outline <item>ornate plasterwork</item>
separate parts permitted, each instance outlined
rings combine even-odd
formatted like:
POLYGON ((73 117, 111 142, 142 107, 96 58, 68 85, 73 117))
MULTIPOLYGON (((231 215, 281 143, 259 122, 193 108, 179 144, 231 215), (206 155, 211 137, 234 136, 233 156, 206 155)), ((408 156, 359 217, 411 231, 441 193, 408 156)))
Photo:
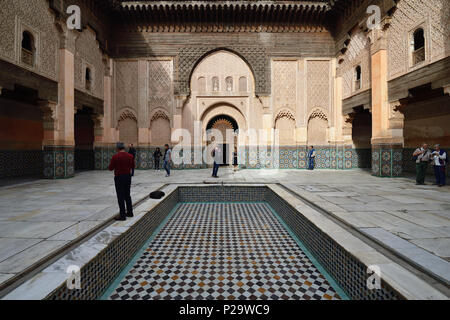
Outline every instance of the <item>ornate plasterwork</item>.
POLYGON ((331 99, 330 84, 330 60, 307 60, 307 101, 308 111, 311 111, 314 107, 319 106, 324 108, 329 112, 331 99))
POLYGON ((56 102, 46 101, 39 101, 39 106, 42 112, 43 118, 43 124, 44 130, 56 130, 57 128, 57 104, 56 102))
POLYGON ((283 110, 279 111, 274 120, 275 124, 277 120, 284 118, 291 120, 295 122, 295 118, 291 111, 287 110, 283 110))
POLYGON ((270 68, 269 59, 267 55, 266 49, 260 46, 233 46, 224 48, 197 46, 191 46, 182 48, 176 57, 177 64, 176 69, 178 77, 175 83, 175 94, 180 95, 190 95, 190 78, 194 68, 199 61, 209 53, 219 49, 229 50, 241 56, 248 63, 254 74, 256 84, 255 85, 255 94, 263 94, 270 93, 270 68))
POLYGON ((133 111, 127 108, 128 109, 126 109, 122 111, 118 120, 118 123, 126 119, 131 119, 136 121, 137 123, 137 117, 133 111))
POLYGON ((137 111, 138 103, 138 61, 114 61, 114 78, 115 102, 116 110, 126 107, 130 108, 137 111))
POLYGON ((163 108, 170 112, 173 101, 173 61, 149 61, 149 70, 148 74, 149 76, 148 82, 149 86, 148 95, 148 100, 149 110, 153 110, 156 108, 163 108))
POLYGON ((156 120, 161 118, 166 120, 170 121, 170 119, 168 115, 163 111, 161 110, 157 110, 152 116, 150 122, 150 123, 156 120))
POLYGON ((320 108, 315 108, 311 113, 308 119, 309 120, 316 118, 322 119, 323 120, 328 121, 328 118, 324 111, 320 108))
POLYGON ((103 75, 104 73, 103 55, 98 43, 95 32, 88 28, 81 33, 76 40, 75 61, 75 87, 79 90, 95 96, 99 98, 103 98, 103 77, 94 75, 103 75), (91 89, 86 91, 85 80, 85 71, 88 66, 91 70, 91 89))
POLYGON ((420 26, 425 27, 425 41, 428 58, 425 64, 434 62, 443 58, 449 54, 448 47, 448 40, 450 37, 450 28, 448 28, 448 21, 450 21, 450 2, 447 0, 409 0, 407 1, 399 1, 397 4, 397 10, 393 13, 388 32, 388 50, 389 78, 392 79, 400 76, 408 72, 410 59, 410 36, 411 31, 420 26))
POLYGON ((0 57, 5 60, 42 75, 53 80, 57 80, 58 76, 58 32, 54 24, 55 18, 48 8, 48 1, 36 0, 25 1, 7 1, 7 3, 1 5, 0 16, 0 34, 1 38, 0 45, 0 57), (36 62, 35 67, 30 67, 20 62, 22 33, 26 30, 29 31, 35 39, 36 51, 36 62))
POLYGON ((291 60, 281 61, 277 60, 273 62, 273 79, 274 93, 273 91, 274 99, 274 109, 279 110, 283 108, 289 109, 295 112, 297 103, 297 66, 298 64, 296 60, 291 60))
POLYGON ((337 76, 342 77, 343 89, 343 98, 346 98, 352 95, 359 90, 356 90, 354 85, 355 81, 355 68, 360 65, 361 69, 361 83, 360 90, 365 90, 370 88, 371 85, 370 68, 371 59, 370 54, 370 41, 365 33, 361 30, 357 30, 350 38, 347 51, 338 58, 342 59, 337 70, 337 76))

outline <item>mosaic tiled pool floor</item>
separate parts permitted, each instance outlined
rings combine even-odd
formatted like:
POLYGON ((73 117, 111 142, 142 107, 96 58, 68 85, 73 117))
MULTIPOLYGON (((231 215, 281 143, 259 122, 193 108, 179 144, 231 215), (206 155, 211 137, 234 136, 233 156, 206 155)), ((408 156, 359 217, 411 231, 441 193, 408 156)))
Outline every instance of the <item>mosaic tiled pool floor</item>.
POLYGON ((313 263, 279 220, 274 212, 267 203, 181 203, 176 207, 160 230, 156 232, 101 298, 115 300, 177 299, 192 300, 234 300, 306 300, 325 299, 332 300, 345 298, 345 295, 319 265, 313 263))

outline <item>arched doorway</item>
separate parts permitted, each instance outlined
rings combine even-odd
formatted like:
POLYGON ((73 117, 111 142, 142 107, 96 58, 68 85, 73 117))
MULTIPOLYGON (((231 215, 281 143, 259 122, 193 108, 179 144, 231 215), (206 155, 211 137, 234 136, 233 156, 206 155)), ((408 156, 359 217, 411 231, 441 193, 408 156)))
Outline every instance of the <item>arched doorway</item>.
POLYGON ((221 133, 219 137, 214 136, 207 138, 207 143, 215 143, 222 149, 223 153, 223 165, 225 166, 233 164, 233 153, 237 152, 237 148, 238 142, 237 136, 239 128, 238 124, 235 119, 227 115, 224 114, 213 117, 208 123, 206 129, 208 135, 212 135, 212 130, 216 130, 221 133))
POLYGON ((90 170, 94 170, 95 165, 94 154, 94 132, 93 109, 86 107, 78 110, 74 118, 75 147, 75 170, 78 171, 90 170))

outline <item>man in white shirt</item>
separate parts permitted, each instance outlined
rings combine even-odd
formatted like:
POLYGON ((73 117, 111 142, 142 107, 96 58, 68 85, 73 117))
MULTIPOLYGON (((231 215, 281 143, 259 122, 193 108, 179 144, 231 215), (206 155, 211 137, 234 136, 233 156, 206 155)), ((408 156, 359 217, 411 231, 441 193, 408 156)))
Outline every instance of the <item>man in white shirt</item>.
POLYGON ((440 187, 445 185, 445 181, 446 173, 447 154, 446 151, 441 149, 439 144, 435 144, 435 150, 432 154, 433 159, 434 173, 435 171, 436 184, 440 187))
POLYGON ((425 183, 425 178, 426 172, 431 156, 431 152, 428 148, 428 144, 424 143, 421 148, 417 148, 413 154, 413 158, 415 159, 416 165, 416 185, 424 185, 425 183))

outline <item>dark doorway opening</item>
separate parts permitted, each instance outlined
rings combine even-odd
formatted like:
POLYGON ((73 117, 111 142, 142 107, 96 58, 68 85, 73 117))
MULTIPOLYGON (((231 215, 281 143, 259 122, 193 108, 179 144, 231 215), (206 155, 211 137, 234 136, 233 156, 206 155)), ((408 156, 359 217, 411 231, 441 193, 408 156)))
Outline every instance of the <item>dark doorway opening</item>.
POLYGON ((354 146, 358 159, 358 168, 371 168, 371 148, 372 126, 372 116, 370 110, 366 109, 362 106, 353 109, 352 134, 352 138, 354 146))
POLYGON ((93 112, 91 108, 85 107, 79 110, 75 115, 75 170, 78 171, 94 170, 95 166, 94 153, 94 123, 92 119, 93 112))

